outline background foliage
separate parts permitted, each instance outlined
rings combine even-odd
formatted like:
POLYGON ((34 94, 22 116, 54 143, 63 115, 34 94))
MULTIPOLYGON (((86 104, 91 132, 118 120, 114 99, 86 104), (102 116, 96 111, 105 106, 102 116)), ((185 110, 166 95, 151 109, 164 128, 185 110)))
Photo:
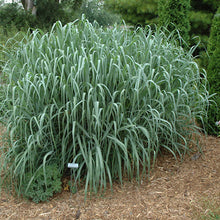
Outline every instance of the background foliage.
MULTIPOLYGON (((194 55, 200 55, 198 61, 200 66, 207 69, 208 61, 207 51, 206 53, 212 19, 217 9, 220 4, 220 0, 200 0, 202 1, 194 0, 190 1, 191 6, 189 14, 190 23, 191 29, 186 28, 190 31, 190 44, 193 45, 198 43, 199 40, 201 43, 197 48, 194 55), (194 39, 191 39, 196 36, 198 36, 194 39)), ((132 0, 133 1, 119 0, 105 0, 105 4, 111 9, 116 12, 122 15, 122 18, 129 24, 135 25, 141 24, 142 26, 154 24, 158 24, 159 20, 158 19, 158 13, 161 13, 160 10, 158 12, 158 4, 159 0, 152 0, 148 1, 140 0, 136 1, 132 0)), ((178 4, 182 2, 183 1, 178 1, 178 4)), ((165 3, 169 1, 164 0, 165 3)))
POLYGON ((121 15, 122 15, 122 17, 128 24, 145 26, 150 24, 157 23, 157 4, 158 0, 151 0, 147 1, 143 0, 128 0, 130 1, 122 0, 105 0, 104 2, 106 6, 107 7, 117 13, 121 15))
POLYGON ((211 26, 213 17, 216 12, 219 5, 220 5, 220 1, 218 0, 200 0, 202 1, 191 0, 191 1, 190 22, 191 26, 190 34, 192 38, 195 37, 194 39, 191 39, 191 44, 197 44, 197 43, 199 39, 200 43, 194 54, 199 56, 198 62, 201 67, 207 69, 209 58, 207 52, 208 38, 209 40, 210 30, 211 26))
POLYGON ((209 134, 219 135, 218 134, 218 128, 215 124, 215 122, 219 121, 220 117, 220 6, 213 20, 210 37, 209 39, 208 50, 210 56, 209 65, 208 63, 207 75, 210 85, 210 93, 214 93, 216 94, 214 98, 215 104, 213 104, 210 108, 208 112, 208 117, 206 121, 205 127, 209 134))
POLYGON ((160 0, 159 3, 159 7, 158 11, 159 17, 159 22, 160 26, 166 26, 169 31, 174 31, 172 30, 178 29, 179 32, 184 41, 188 42, 189 40, 190 21, 189 20, 190 0, 180 0, 182 1, 176 0, 160 0))
POLYGON ((17 30, 20 30, 27 25, 30 19, 30 18, 20 6, 17 5, 19 4, 14 3, 12 4, 6 4, 0 7, 0 26, 4 34, 7 36, 10 31, 11 26, 16 26, 17 30))
POLYGON ((121 17, 115 12, 111 12, 100 0, 95 0, 91 1, 84 1, 79 11, 80 17, 83 13, 87 19, 91 22, 92 22, 96 21, 99 25, 106 26, 113 25, 113 24, 121 21, 121 17))
POLYGON ((119 17, 114 13, 110 12, 99 0, 88 1, 78 0, 64 0, 61 4, 56 0, 37 0, 37 17, 32 16, 29 12, 24 11, 23 8, 14 3, 15 4, 6 4, 0 8, 0 26, 4 27, 5 32, 11 25, 16 26, 18 30, 30 28, 39 28, 49 30, 54 23, 59 20, 64 24, 73 21, 78 18, 82 18, 81 17, 83 13, 92 23, 95 19, 100 25, 111 25, 117 21, 119 21, 119 17))

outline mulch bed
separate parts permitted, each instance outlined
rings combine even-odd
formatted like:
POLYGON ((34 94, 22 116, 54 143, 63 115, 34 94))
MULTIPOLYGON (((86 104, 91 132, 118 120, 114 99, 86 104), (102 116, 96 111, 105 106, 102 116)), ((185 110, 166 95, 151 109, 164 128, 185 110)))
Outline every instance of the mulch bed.
POLYGON ((75 195, 65 191, 56 195, 48 202, 38 204, 19 198, 8 195, 2 192, 0 199, 0 219, 34 219, 38 220, 43 219, 58 219, 62 220, 73 219, 91 219, 95 220, 106 219, 165 219, 163 220, 172 219, 184 220, 191 219, 199 219, 206 216, 208 220, 212 214, 220 216, 220 138, 210 136, 206 137, 202 135, 201 140, 204 154, 194 153, 185 157, 183 162, 177 161, 169 154, 159 158, 149 180, 142 180, 139 186, 136 181, 126 181, 122 187, 120 184, 115 183, 113 193, 108 189, 104 196, 92 196, 84 202, 84 194, 83 190, 79 190, 75 195))

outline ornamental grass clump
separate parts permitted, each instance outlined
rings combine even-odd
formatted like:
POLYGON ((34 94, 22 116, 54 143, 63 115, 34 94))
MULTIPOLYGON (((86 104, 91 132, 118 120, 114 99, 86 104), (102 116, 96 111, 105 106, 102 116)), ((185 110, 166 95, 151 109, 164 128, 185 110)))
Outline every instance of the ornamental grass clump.
MULTIPOLYGON (((118 180, 122 182, 124 175, 128 178, 136 177, 138 180, 148 174, 158 155, 164 149, 169 152, 175 157, 184 155, 189 149, 189 145, 192 135, 199 131, 194 118, 201 118, 205 114, 208 101, 208 94, 206 88, 206 76, 199 69, 192 56, 193 49, 186 52, 173 41, 171 35, 167 37, 160 29, 153 33, 148 27, 144 30, 138 29, 134 32, 118 27, 104 29, 85 20, 81 20, 64 26, 58 21, 49 33, 43 34, 35 30, 31 36, 18 44, 16 50, 10 51, 4 71, 9 80, 2 106, 5 113, 1 119, 6 124, 10 139, 8 147, 4 149, 4 164, 1 168, 2 172, 6 173, 16 188, 18 193, 22 193, 22 183, 26 181, 27 173, 34 175, 42 167, 52 164, 57 164, 61 174, 66 175, 67 163, 73 162, 79 164, 79 168, 75 170, 74 184, 83 183, 85 187, 85 194, 88 190, 96 193, 100 190, 105 189, 108 182, 112 186, 113 181, 118 180)), ((2 184, 7 179, 1 177, 2 184)))

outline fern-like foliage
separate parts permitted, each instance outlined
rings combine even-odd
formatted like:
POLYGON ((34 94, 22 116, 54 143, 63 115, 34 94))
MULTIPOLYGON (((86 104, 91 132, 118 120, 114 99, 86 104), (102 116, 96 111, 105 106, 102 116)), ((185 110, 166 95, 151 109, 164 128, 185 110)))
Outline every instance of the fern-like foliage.
POLYGON ((59 171, 56 165, 52 164, 45 167, 46 168, 42 167, 37 171, 35 177, 34 175, 33 177, 31 173, 28 173, 25 179, 23 187, 23 193, 24 197, 31 199, 35 202, 38 203, 42 201, 48 201, 49 198, 53 196, 53 194, 61 191, 61 176, 59 171))

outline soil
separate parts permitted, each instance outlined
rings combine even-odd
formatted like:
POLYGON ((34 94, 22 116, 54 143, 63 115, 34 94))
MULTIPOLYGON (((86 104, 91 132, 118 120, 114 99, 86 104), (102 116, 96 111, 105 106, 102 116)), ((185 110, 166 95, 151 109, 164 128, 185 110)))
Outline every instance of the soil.
MULTIPOLYGON (((97 220, 114 219, 162 219, 166 220, 171 219, 185 220, 190 219, 220 219, 220 138, 210 136, 206 137, 203 134, 200 139, 203 150, 203 153, 195 152, 186 156, 182 162, 176 160, 170 155, 165 155, 158 158, 154 171, 152 171, 150 181, 144 179, 138 186, 137 180, 129 181, 125 181, 123 186, 114 182, 113 193, 108 188, 104 196, 92 196, 84 202, 84 196, 83 189, 74 194, 66 191, 56 195, 48 202, 36 204, 32 202, 6 194, 3 191, 0 198, 0 219, 26 219, 24 220, 34 219, 38 220, 43 219, 58 219, 62 220, 81 219, 97 220)), ((0 133, 2 129, 0 126, 0 133)))

